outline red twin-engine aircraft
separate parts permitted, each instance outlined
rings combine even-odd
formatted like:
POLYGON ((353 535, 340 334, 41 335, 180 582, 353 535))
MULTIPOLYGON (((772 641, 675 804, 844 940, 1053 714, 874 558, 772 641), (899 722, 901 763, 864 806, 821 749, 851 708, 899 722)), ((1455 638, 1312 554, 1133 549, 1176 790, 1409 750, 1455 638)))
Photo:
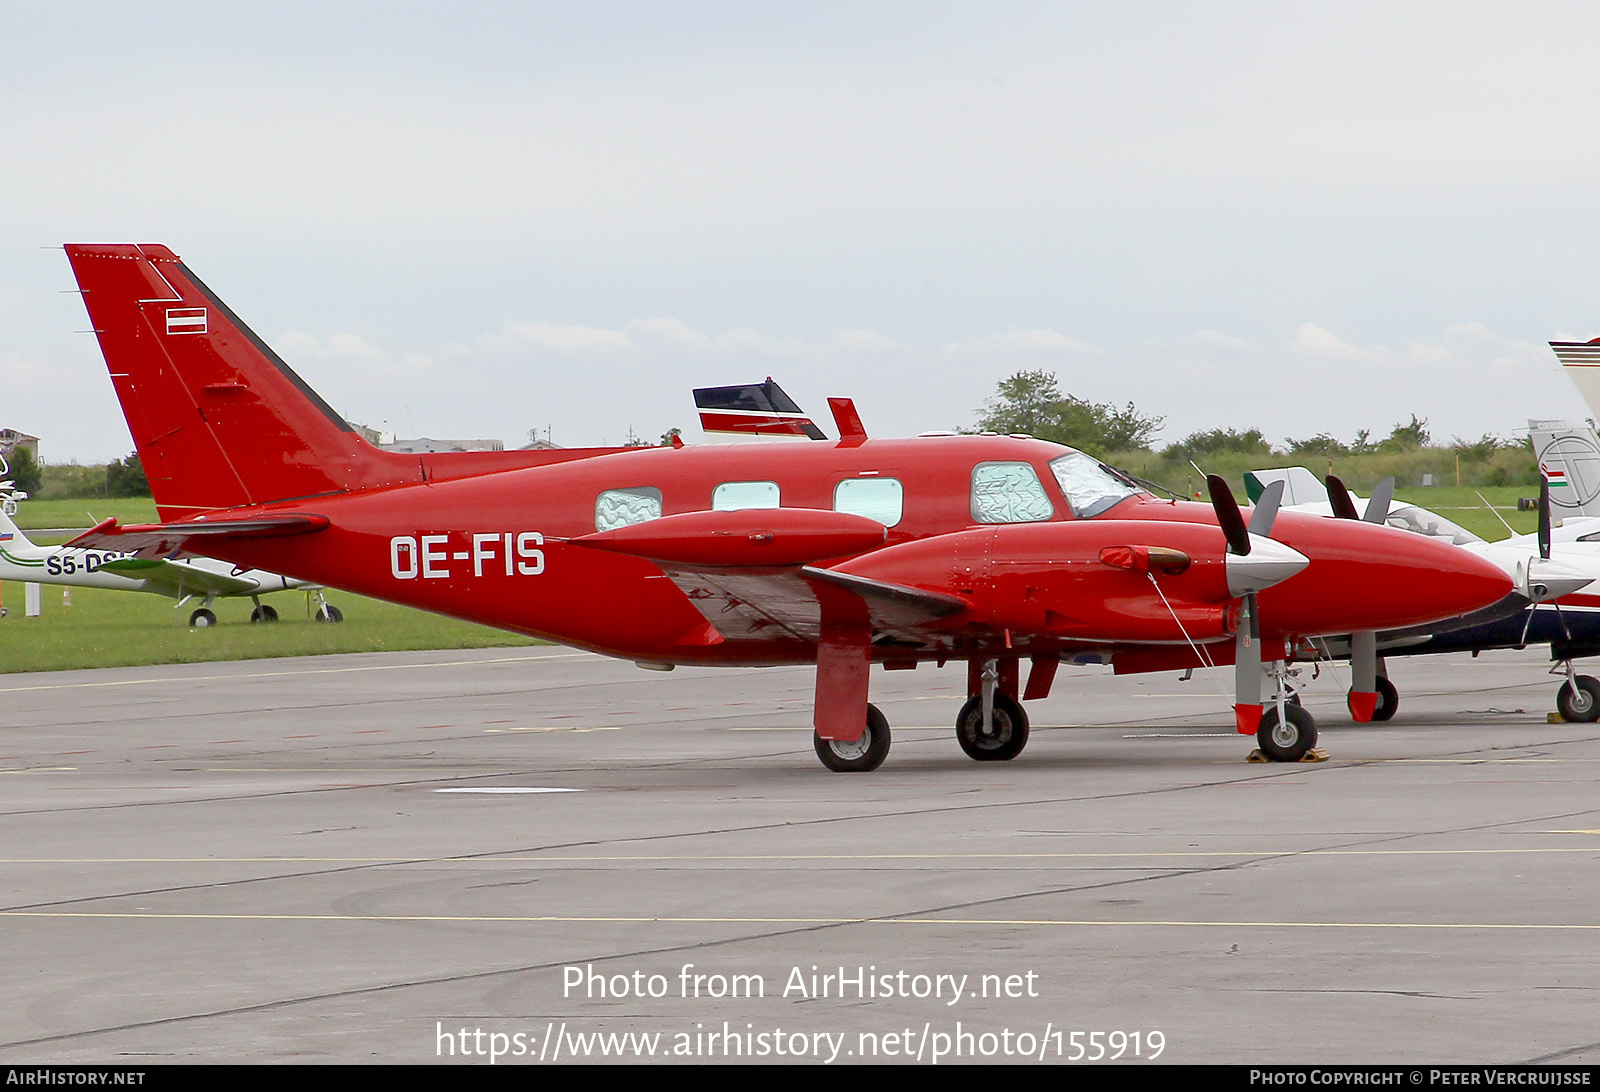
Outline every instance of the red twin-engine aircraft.
POLYGON ((1221 479, 1212 480, 1213 505, 1159 501, 1121 475, 1074 449, 1027 438, 971 435, 868 441, 848 404, 834 405, 844 438, 834 443, 418 454, 389 453, 368 445, 163 245, 67 245, 67 250, 164 523, 124 527, 109 519, 75 542, 149 555, 204 554, 637 661, 644 666, 816 663, 815 750, 830 770, 873 770, 889 750, 888 724, 867 701, 869 665, 908 669, 923 661, 967 661, 970 697, 956 723, 961 747, 975 759, 1011 759, 1024 748, 1028 723, 1019 700, 1045 697, 1060 660, 1112 663, 1119 672, 1237 663, 1237 724, 1273 759, 1296 760, 1315 743, 1315 725, 1280 687, 1263 716, 1261 660, 1284 661, 1310 636, 1398 628, 1463 615, 1510 597, 1511 581, 1496 567, 1449 545, 1381 526, 1283 513, 1269 493, 1246 521, 1221 479), (1021 658, 1032 661, 1026 689, 1018 688, 1021 658))

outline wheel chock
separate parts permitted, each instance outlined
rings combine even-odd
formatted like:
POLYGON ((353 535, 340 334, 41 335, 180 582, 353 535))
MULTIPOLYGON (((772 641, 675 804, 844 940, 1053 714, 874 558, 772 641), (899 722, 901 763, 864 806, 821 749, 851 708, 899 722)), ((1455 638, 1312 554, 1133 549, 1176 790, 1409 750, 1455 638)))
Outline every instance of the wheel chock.
MULTIPOLYGON (((1314 763, 1328 761, 1331 757, 1327 751, 1321 748, 1312 748, 1303 755, 1297 761, 1301 763, 1314 763)), ((1253 749, 1245 760, 1249 763, 1263 763, 1272 762, 1258 749, 1253 749)))

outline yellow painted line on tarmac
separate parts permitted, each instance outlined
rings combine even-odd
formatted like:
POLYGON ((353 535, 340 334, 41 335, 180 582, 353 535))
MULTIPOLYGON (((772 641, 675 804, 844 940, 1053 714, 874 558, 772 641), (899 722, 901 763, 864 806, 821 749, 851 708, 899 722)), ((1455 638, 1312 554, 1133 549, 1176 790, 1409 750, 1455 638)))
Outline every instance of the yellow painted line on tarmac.
POLYGON ((755 925, 759 926, 874 925, 1055 927, 1133 929, 1143 928, 1320 929, 1483 931, 1598 931, 1600 923, 1396 922, 1203 920, 1129 919, 873 917, 589 915, 421 915, 383 914, 361 915, 320 914, 111 912, 55 911, 0 911, 3 918, 241 922, 424 923, 678 924, 755 925))
MULTIPOLYGON (((185 677, 177 681, 188 682, 272 678, 402 670, 414 670, 580 658, 591 654, 580 652, 564 652, 539 655, 505 657, 483 660, 455 660, 400 664, 374 664, 338 667, 222 674, 185 677)), ((170 684, 175 680, 170 677, 161 677, 88 682, 81 682, 9 687, 0 687, 0 694, 90 688, 170 684)))

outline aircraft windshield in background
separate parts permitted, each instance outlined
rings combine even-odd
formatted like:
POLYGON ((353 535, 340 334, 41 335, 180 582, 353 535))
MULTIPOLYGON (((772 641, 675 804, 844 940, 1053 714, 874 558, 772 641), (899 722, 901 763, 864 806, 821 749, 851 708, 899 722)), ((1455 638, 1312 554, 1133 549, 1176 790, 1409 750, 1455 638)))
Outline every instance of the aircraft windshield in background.
POLYGON ((889 725, 868 700, 870 665, 899 670, 955 660, 968 664, 968 701, 956 720, 960 746, 975 759, 1011 759, 1024 748, 1029 725, 1020 701, 1048 695, 1060 661, 1111 663, 1119 673, 1236 663, 1235 721, 1271 758, 1298 759, 1315 741, 1315 723, 1279 688, 1264 709, 1261 663, 1292 660, 1314 635, 1428 624, 1519 599, 1499 568, 1444 543, 1374 525, 1279 512, 1269 497, 1246 516, 1217 478, 1210 505, 1157 500, 1081 452, 1039 440, 991 435, 868 440, 847 400, 832 400, 839 442, 422 454, 386 453, 367 444, 164 246, 119 244, 66 247, 164 522, 144 527, 102 523, 74 543, 153 556, 198 552, 655 666, 816 663, 815 751, 831 770, 872 770, 888 753, 889 725))

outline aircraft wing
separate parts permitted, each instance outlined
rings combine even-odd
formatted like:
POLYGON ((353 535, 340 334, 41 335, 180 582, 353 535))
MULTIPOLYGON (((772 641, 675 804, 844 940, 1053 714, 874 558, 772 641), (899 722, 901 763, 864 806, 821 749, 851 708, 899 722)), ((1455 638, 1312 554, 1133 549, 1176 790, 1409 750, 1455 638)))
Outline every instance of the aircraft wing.
POLYGON ((139 558, 171 558, 185 556, 206 556, 209 552, 205 543, 215 544, 228 539, 281 537, 317 532, 327 527, 330 521, 324 516, 308 514, 286 514, 233 520, 197 521, 179 523, 123 526, 114 518, 108 518, 66 544, 78 548, 106 549, 132 554, 139 558))
POLYGON ((845 609, 878 638, 885 636, 921 644, 927 639, 923 627, 967 608, 966 602, 956 597, 821 568, 821 561, 859 554, 882 545, 887 534, 882 524, 859 515, 802 508, 680 513, 574 539, 573 544, 650 559, 680 588, 724 640, 752 640, 788 637, 811 642, 821 640, 823 610, 845 609))
POLYGON ((161 590, 177 599, 187 595, 244 595, 260 590, 256 582, 177 561, 133 557, 117 559, 101 564, 100 570, 145 582, 148 590, 161 590))

